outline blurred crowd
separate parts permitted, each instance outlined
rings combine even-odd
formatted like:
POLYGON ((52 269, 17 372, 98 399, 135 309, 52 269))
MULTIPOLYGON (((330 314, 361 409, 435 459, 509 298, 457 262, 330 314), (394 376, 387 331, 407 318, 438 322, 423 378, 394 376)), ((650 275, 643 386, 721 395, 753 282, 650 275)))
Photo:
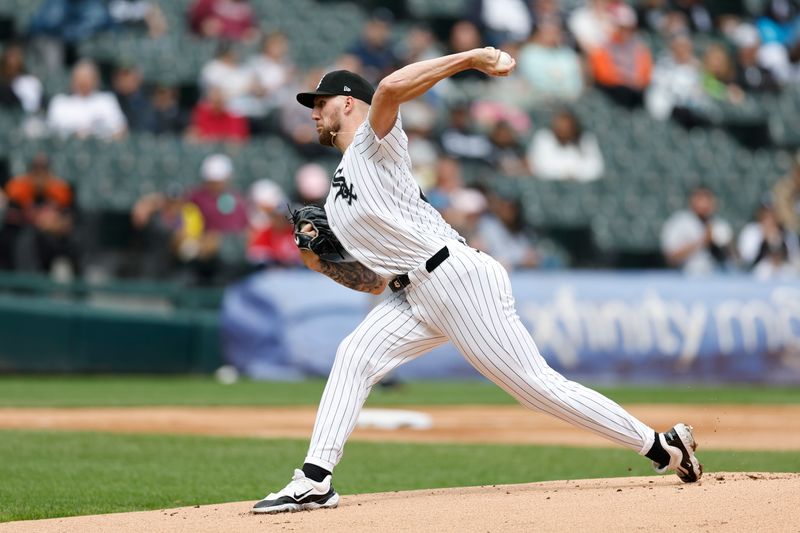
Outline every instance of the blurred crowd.
MULTIPOLYGON (((387 7, 376 7, 344 53, 331 63, 301 70, 293 61, 291 39, 258 19, 249 0, 194 0, 187 10, 183 27, 170 27, 155 0, 43 0, 26 28, 4 43, 0 60, 0 106, 17 114, 27 135, 90 136, 114 142, 134 132, 183 137, 186 142, 236 145, 279 134, 310 162, 331 153, 318 145, 309 112, 295 103, 294 94, 316 84, 325 71, 340 67, 359 72, 373 83, 404 64, 491 44, 515 55, 519 65, 511 77, 491 80, 473 69, 446 80, 402 110, 416 177, 431 202, 474 246, 489 252, 511 269, 567 266, 570 260, 556 244, 536 236, 524 222, 525 207, 517 197, 463 179, 463 163, 476 163, 495 173, 525 179, 591 182, 603 178, 606 163, 596 136, 614 133, 588 131, 570 108, 591 85, 621 108, 644 110, 657 120, 671 120, 686 128, 725 127, 711 111, 717 106, 738 106, 759 92, 777 93, 800 82, 800 0, 759 0, 757 17, 752 16, 752 2, 685 0, 586 0, 569 9, 559 0, 469 0, 461 17, 451 20, 398 19, 387 7), (190 32, 196 39, 216 41, 216 52, 204 65, 192 89, 145 78, 140 66, 127 57, 106 69, 79 54, 79 42, 108 31, 135 32, 151 40, 173 32, 190 32), (71 71, 70 91, 54 94, 25 67, 29 59, 71 71), (534 124, 530 113, 547 109, 551 122, 534 124), (663 52, 652 49, 652 36, 668 43, 663 52)), ((236 170, 230 158, 220 152, 203 160, 196 189, 185 190, 176 182, 137 200, 130 214, 137 260, 129 262, 127 274, 154 277, 190 276, 193 281, 212 282, 240 274, 243 268, 299 265, 286 217, 291 205, 324 201, 329 180, 326 168, 312 162, 298 169, 291 189, 285 190, 267 176, 241 191, 236 184, 236 170)), ((800 154, 796 155, 791 173, 765 194, 754 220, 736 236, 730 225, 716 215, 715 191, 703 186, 692 191, 685 210, 676 213, 664 224, 661 246, 666 264, 693 273, 747 269, 762 278, 797 275, 800 270, 800 154)), ((51 271, 54 262, 67 263, 78 276, 82 270, 81 237, 75 230, 79 212, 67 176, 54 176, 45 153, 34 157, 26 174, 10 178, 0 195, 0 268, 51 271)))
POLYGON ((760 280, 797 278, 800 272, 800 150, 795 156, 790 174, 778 182, 772 191, 764 196, 750 222, 743 227, 737 237, 729 223, 717 214, 717 201, 714 191, 704 186, 698 186, 691 191, 686 209, 673 213, 664 224, 661 234, 661 247, 667 263, 691 275, 704 275, 716 272, 727 272, 739 270, 750 271, 760 280))

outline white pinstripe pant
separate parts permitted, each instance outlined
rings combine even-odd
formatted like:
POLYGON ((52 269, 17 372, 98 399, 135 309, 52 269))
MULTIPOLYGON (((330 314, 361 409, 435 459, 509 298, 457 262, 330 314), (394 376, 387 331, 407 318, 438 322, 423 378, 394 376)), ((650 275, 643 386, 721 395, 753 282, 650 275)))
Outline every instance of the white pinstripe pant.
POLYGON ((505 390, 526 407, 547 413, 643 454, 653 445, 654 431, 608 398, 577 383, 568 380, 548 366, 516 313, 509 278, 504 268, 491 257, 455 241, 448 245, 451 256, 430 274, 423 266, 409 273, 411 285, 379 304, 340 345, 319 408, 306 461, 332 471, 341 458, 344 445, 355 425, 359 413, 373 385, 398 366, 450 340, 477 370, 505 390))

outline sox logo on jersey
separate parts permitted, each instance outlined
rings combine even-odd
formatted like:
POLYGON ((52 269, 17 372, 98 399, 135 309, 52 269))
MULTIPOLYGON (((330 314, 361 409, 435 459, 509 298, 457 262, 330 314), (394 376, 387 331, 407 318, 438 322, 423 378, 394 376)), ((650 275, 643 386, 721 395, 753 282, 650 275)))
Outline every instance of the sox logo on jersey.
POLYGON ((332 186, 338 189, 333 201, 335 201, 341 198, 351 205, 353 200, 359 200, 354 190, 353 184, 348 185, 346 178, 343 173, 342 168, 338 168, 335 173, 332 182, 332 186))

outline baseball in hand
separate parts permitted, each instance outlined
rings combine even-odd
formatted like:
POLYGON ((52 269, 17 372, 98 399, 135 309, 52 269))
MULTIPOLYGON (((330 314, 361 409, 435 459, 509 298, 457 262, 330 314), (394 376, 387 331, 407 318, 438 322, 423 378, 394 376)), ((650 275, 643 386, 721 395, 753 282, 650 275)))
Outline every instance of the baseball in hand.
POLYGON ((510 69, 513 65, 514 61, 508 52, 501 51, 497 61, 497 68, 501 70, 506 70, 510 69))

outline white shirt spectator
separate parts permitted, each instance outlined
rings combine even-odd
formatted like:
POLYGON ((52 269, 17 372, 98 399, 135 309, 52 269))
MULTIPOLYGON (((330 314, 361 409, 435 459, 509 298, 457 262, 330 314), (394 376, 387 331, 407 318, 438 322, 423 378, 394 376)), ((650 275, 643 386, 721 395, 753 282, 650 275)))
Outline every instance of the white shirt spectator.
POLYGON ((253 75, 250 70, 238 64, 231 64, 227 62, 214 59, 203 66, 200 77, 201 86, 205 89, 213 87, 221 88, 228 99, 243 95, 249 93, 253 79, 253 75))
POLYGON ((28 113, 35 113, 40 110, 43 92, 43 86, 40 80, 34 76, 25 74, 16 77, 13 81, 11 86, 14 93, 20 101, 25 112, 28 113))
MULTIPOLYGON (((662 228, 661 239, 662 250, 665 255, 671 254, 690 243, 699 242, 705 234, 706 226, 696 214, 689 210, 680 210, 669 217, 662 228)), ((686 258, 682 266, 684 273, 692 275, 703 275, 712 273, 718 268, 718 264, 707 247, 700 247, 686 258)), ((712 238, 715 244, 720 247, 725 247, 731 242, 733 234, 731 226, 725 221, 715 216, 710 222, 712 226, 712 238)))
POLYGON ((86 96, 61 94, 54 97, 49 106, 47 119, 48 125, 53 131, 62 135, 76 135, 83 136, 92 135, 100 137, 109 138, 122 133, 127 127, 127 122, 115 96, 109 92, 94 92, 86 96))
POLYGON ((767 256, 763 257, 756 263, 765 240, 765 236, 762 226, 759 222, 750 222, 742 229, 737 242, 737 248, 741 261, 748 267, 752 266, 754 274, 761 279, 767 277, 792 275, 796 276, 800 274, 800 243, 796 234, 786 231, 783 240, 786 247, 787 256, 785 261, 777 264, 767 256))
POLYGON ((527 157, 529 164, 535 176, 545 180, 574 180, 584 182, 592 181, 600 178, 604 171, 604 161, 597 140, 592 133, 583 133, 577 144, 571 143, 563 146, 550 129, 542 129, 536 133, 529 147, 527 157))
POLYGON ((707 98, 702 86, 700 66, 694 63, 677 63, 671 58, 665 58, 657 62, 654 69, 651 84, 645 94, 645 105, 651 116, 662 121, 669 118, 674 107, 680 106, 692 109, 700 109, 705 106, 707 98))
POLYGON ((487 27, 495 31, 507 33, 511 40, 518 41, 524 41, 529 37, 532 24, 531 15, 523 0, 486 0, 482 3, 481 16, 482 20, 487 27))
POLYGON ((570 31, 575 37, 577 41, 583 50, 587 51, 605 44, 609 39, 613 30, 613 26, 610 14, 605 6, 599 2, 591 2, 590 0, 589 4, 575 9, 570 16, 567 24, 570 31))
POLYGON ((693 44, 690 38, 684 35, 677 35, 671 39, 669 53, 660 58, 655 65, 650 85, 645 94, 645 104, 647 109, 653 117, 662 120, 668 119, 676 106, 693 110, 701 110, 708 104, 708 97, 702 85, 702 66, 695 56, 693 50, 693 44))
POLYGON ((535 262, 536 252, 530 239, 522 232, 512 233, 495 215, 484 215, 478 223, 477 234, 486 252, 500 262, 506 269, 511 270, 531 266, 535 262))
POLYGON ((208 62, 202 69, 200 79, 201 86, 206 92, 211 88, 220 88, 227 102, 226 107, 233 113, 246 116, 256 116, 263 113, 263 104, 251 93, 254 87, 255 75, 252 70, 239 64, 233 64, 217 59, 208 62))
POLYGON ((250 59, 248 66, 259 85, 269 93, 271 93, 287 84, 290 80, 292 70, 291 66, 261 55, 257 55, 250 59))

